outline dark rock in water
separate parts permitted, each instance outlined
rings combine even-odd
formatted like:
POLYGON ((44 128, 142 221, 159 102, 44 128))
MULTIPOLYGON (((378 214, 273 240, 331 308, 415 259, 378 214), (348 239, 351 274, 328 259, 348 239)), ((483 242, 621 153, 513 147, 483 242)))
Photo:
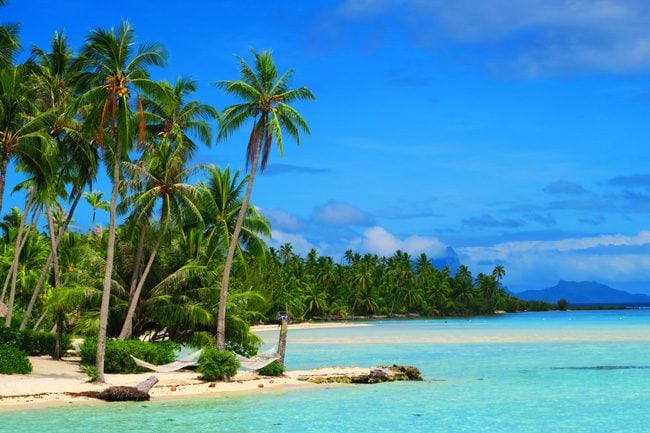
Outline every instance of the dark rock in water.
POLYGON ((356 374, 336 374, 324 375, 302 376, 297 379, 307 381, 313 383, 341 383, 364 384, 369 384, 396 381, 421 381, 422 379, 419 369, 413 366, 406 366, 394 365, 392 366, 380 366, 370 369, 368 373, 356 374))
POLYGON ((576 366, 572 367, 555 367, 551 369, 556 370, 619 370, 640 369, 650 369, 650 366, 640 365, 642 366, 633 366, 635 365, 627 366, 623 365, 619 366, 615 365, 607 365, 603 366, 592 366, 580 367, 576 366))

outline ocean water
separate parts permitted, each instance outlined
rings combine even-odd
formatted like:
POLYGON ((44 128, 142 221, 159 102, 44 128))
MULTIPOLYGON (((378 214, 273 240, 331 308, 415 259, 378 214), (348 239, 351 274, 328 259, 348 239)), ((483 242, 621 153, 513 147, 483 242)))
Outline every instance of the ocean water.
MULTIPOLYGON (((426 380, 422 382, 402 382, 373 385, 323 385, 316 387, 178 401, 114 404, 80 407, 69 407, 0 413, 0 432, 122 432, 133 431, 190 432, 473 432, 650 432, 650 310, 618 310, 611 311, 527 313, 467 319, 378 321, 367 327, 304 330, 290 330, 286 361, 289 369, 303 369, 327 366, 367 366, 396 363, 418 366, 426 380)), ((277 330, 261 334, 269 346, 277 337, 277 330)))

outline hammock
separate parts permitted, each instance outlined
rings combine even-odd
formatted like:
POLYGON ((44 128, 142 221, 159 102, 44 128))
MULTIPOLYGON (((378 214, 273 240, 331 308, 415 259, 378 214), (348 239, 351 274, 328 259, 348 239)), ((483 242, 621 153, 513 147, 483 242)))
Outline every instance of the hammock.
POLYGON ((274 347, 266 351, 252 357, 246 358, 240 355, 236 354, 235 355, 237 359, 240 363, 240 369, 251 370, 257 370, 262 368, 266 366, 279 359, 279 356, 277 352, 277 346, 274 347))
POLYGON ((140 366, 160 373, 167 372, 171 372, 179 370, 186 367, 198 365, 198 360, 203 350, 201 349, 183 358, 177 360, 171 363, 160 365, 155 365, 134 357, 130 355, 136 364, 140 366))

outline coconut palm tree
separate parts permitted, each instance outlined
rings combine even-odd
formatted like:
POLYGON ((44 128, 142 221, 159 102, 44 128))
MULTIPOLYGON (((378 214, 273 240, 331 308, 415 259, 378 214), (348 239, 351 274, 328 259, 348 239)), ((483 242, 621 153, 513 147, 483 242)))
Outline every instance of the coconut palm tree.
POLYGON ((215 108, 196 100, 187 101, 188 97, 197 90, 197 85, 195 80, 188 79, 180 77, 173 86, 165 81, 159 82, 159 86, 150 87, 144 97, 142 103, 146 113, 147 125, 153 136, 169 142, 191 154, 196 148, 196 144, 190 135, 197 137, 201 142, 209 146, 212 141, 212 135, 211 128, 208 122, 218 118, 218 113, 215 108))
POLYGON ((294 89, 288 88, 293 74, 293 69, 279 76, 270 51, 257 52, 252 50, 255 61, 253 68, 243 58, 239 58, 240 72, 241 76, 239 80, 225 80, 218 83, 227 93, 240 98, 242 102, 228 107, 223 111, 218 138, 225 139, 240 128, 246 121, 251 120, 253 124, 246 151, 246 162, 250 172, 248 185, 232 236, 225 263, 221 282, 217 322, 217 347, 222 351, 225 347, 225 319, 228 288, 231 269, 240 233, 247 210, 258 166, 263 171, 266 165, 273 142, 275 142, 281 155, 283 148, 283 131, 298 142, 300 131, 309 134, 309 127, 298 111, 289 104, 297 101, 315 99, 314 95, 305 87, 294 89))
MULTIPOLYGON (((217 167, 209 167, 207 183, 201 183, 199 187, 202 191, 200 204, 206 229, 208 246, 212 248, 224 250, 230 245, 238 215, 241 210, 242 202, 242 192, 246 187, 249 180, 248 175, 241 178, 238 170, 232 176, 229 167, 223 170, 217 167)), ((259 213, 257 209, 251 206, 248 211, 241 229, 240 240, 237 244, 237 255, 242 263, 244 262, 244 251, 258 258, 264 256, 267 246, 260 236, 271 237, 271 228, 269 222, 259 213)))
MULTIPOLYGON (((100 29, 94 30, 90 33, 76 63, 81 73, 78 79, 78 84, 83 91, 80 101, 91 106, 86 120, 95 128, 98 144, 103 148, 107 166, 112 167, 112 179, 113 185, 109 209, 110 218, 109 223, 106 263, 104 277, 96 360, 97 380, 104 382, 104 364, 106 333, 108 318, 114 256, 118 193, 121 174, 121 163, 135 143, 137 127, 136 119, 131 110, 132 92, 137 88, 149 88, 156 85, 150 80, 147 69, 152 66, 163 66, 166 61, 166 54, 161 46, 154 44, 145 44, 136 49, 134 31, 127 22, 123 22, 116 31, 100 29), (105 146, 104 129, 110 130, 110 146, 105 146)), ((140 142, 144 142, 145 122, 141 103, 138 103, 139 115, 139 134, 140 142)))
POLYGON ((103 192, 94 190, 91 192, 84 192, 83 196, 93 210, 92 218, 90 228, 91 232, 95 224, 97 210, 100 209, 107 211, 110 209, 110 202, 103 198, 103 192))
POLYGON ((83 132, 81 123, 76 118, 77 113, 69 109, 76 97, 73 84, 76 74, 73 64, 72 49, 68 46, 65 34, 56 32, 52 40, 50 49, 47 53, 37 47, 31 51, 37 65, 32 76, 37 106, 42 110, 50 110, 53 114, 52 124, 48 126, 48 130, 56 145, 52 160, 53 171, 47 182, 45 190, 40 195, 46 208, 50 229, 51 250, 34 290, 20 327, 24 330, 31 316, 32 310, 51 267, 54 269, 54 283, 58 286, 58 259, 57 252, 58 246, 71 221, 84 189, 96 175, 99 158, 97 149, 83 132), (53 229, 53 214, 65 215, 57 230, 53 229), (70 208, 66 213, 56 200, 69 198, 70 208))
POLYGON ((11 66, 0 69, 0 213, 1 215, 8 163, 13 159, 25 166, 42 179, 47 179, 50 170, 48 156, 52 154, 53 144, 52 138, 48 133, 48 128, 52 123, 54 112, 41 112, 36 105, 31 77, 32 77, 33 64, 22 64, 17 66, 11 66))
MULTIPOLYGON (((6 67, 12 64, 14 56, 20 47, 18 37, 18 32, 19 28, 17 24, 4 24, 0 26, 0 68, 6 67)), ((4 6, 6 2, 5 0, 0 0, 0 6, 4 6)))
MULTIPOLYGON (((217 119, 218 113, 214 108, 197 100, 187 100, 197 88, 195 81, 183 78, 179 78, 174 86, 164 81, 160 82, 155 86, 147 86, 142 102, 149 133, 153 141, 164 141, 172 146, 174 151, 179 150, 183 153, 176 156, 189 160, 196 147, 196 142, 188 134, 196 137, 207 146, 211 145, 212 138, 211 127, 207 121, 217 119)), ((149 220, 143 220, 140 228, 138 225, 132 227, 138 238, 129 291, 129 298, 132 299, 139 279, 142 265, 149 223, 149 220)))
POLYGON ((119 338, 123 339, 131 337, 133 317, 143 287, 163 240, 168 234, 172 225, 180 222, 183 216, 189 215, 196 222, 201 222, 201 214, 195 203, 198 195, 198 188, 193 185, 186 183, 187 179, 201 167, 197 166, 186 168, 185 150, 182 146, 173 148, 169 140, 163 139, 159 145, 154 144, 149 146, 142 159, 136 165, 125 161, 123 164, 130 175, 130 179, 127 183, 134 194, 125 200, 126 204, 131 204, 136 214, 138 219, 149 219, 153 213, 159 213, 157 228, 157 238, 145 267, 134 292, 130 298, 126 317, 119 338))

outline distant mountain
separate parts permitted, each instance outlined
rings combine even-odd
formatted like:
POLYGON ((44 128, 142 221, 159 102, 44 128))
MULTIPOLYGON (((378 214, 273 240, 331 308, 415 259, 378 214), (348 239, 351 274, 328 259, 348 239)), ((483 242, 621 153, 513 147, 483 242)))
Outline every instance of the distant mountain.
POLYGON ((643 294, 633 294, 625 291, 614 289, 608 286, 595 282, 582 282, 566 281, 560 280, 556 286, 540 290, 530 290, 513 294, 518 298, 524 300, 535 300, 555 303, 560 299, 564 298, 571 304, 575 305, 586 304, 637 304, 650 303, 650 296, 643 294))
POLYGON ((452 275, 454 275, 460 265, 460 261, 458 255, 452 247, 447 247, 443 256, 431 259, 431 263, 436 269, 441 270, 447 266, 450 270, 452 275))

